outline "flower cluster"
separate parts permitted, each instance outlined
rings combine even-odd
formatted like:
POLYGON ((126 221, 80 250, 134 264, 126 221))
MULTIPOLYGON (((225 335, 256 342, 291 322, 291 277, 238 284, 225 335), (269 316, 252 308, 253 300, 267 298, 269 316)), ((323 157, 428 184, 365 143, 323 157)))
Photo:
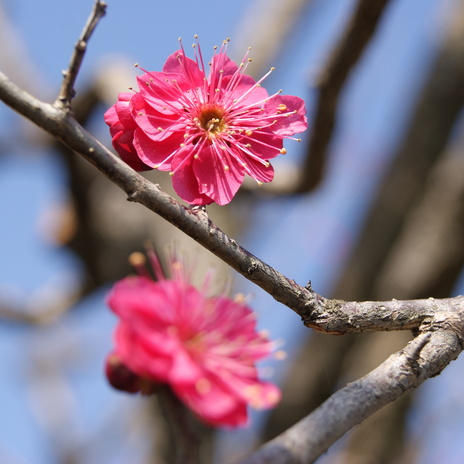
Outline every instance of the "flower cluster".
POLYGON ((182 261, 172 256, 170 266, 172 277, 165 277, 155 253, 149 250, 148 254, 158 281, 150 280, 146 266, 140 276, 126 278, 115 284, 108 298, 108 304, 119 319, 115 334, 115 349, 108 357, 106 364, 106 374, 111 384, 116 388, 131 392, 154 393, 158 384, 167 384, 178 398, 207 423, 217 426, 239 426, 247 421, 247 405, 257 408, 270 408, 280 400, 280 391, 273 384, 259 380, 255 363, 270 354, 274 346, 264 335, 257 332, 254 314, 248 306, 239 300, 233 300, 223 296, 207 296, 207 281, 201 290, 191 285, 189 276, 182 261))
POLYGON ((110 127, 113 146, 124 161, 136 170, 158 169, 171 172, 174 189, 183 200, 193 205, 205 205, 215 202, 221 205, 229 203, 236 193, 247 174, 260 183, 273 180, 274 172, 269 160, 286 152, 282 140, 307 129, 307 123, 303 99, 293 96, 281 95, 280 91, 271 96, 260 84, 269 73, 257 82, 250 76, 244 73, 248 62, 248 52, 239 66, 227 57, 227 40, 211 59, 208 74, 198 43, 194 47, 194 61, 186 56, 183 47, 169 56, 161 72, 146 72, 137 78, 139 91, 119 94, 118 101, 105 114, 105 121, 110 127))

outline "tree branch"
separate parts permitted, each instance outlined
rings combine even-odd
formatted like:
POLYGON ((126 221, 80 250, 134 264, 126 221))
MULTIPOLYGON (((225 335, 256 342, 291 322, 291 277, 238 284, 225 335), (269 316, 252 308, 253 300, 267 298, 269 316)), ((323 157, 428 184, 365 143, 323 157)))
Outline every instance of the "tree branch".
POLYGON ((99 169, 103 174, 127 193, 129 201, 138 202, 159 215, 191 237, 247 278, 267 291, 279 301, 297 311, 305 312, 307 305, 317 306, 323 299, 310 289, 302 287, 284 276, 240 246, 212 223, 204 210, 186 207, 160 190, 159 186, 153 184, 132 169, 108 150, 81 126, 64 110, 53 105, 42 102, 20 89, 0 71, 0 99, 15 110, 45 130, 99 169))
MULTIPOLYGON (((253 464, 269 462, 290 463, 311 463, 347 431, 386 404, 393 401, 431 376, 436 375, 463 350, 464 330, 464 297, 404 301, 364 302, 351 302, 327 299, 315 293, 310 284, 302 287, 241 247, 212 223, 204 209, 185 207, 132 169, 108 150, 71 117, 69 110, 75 80, 86 48, 78 43, 57 101, 53 104, 44 103, 19 88, 0 72, 0 99, 16 111, 43 129, 87 160, 108 178, 127 193, 129 201, 138 202, 162 217, 205 247, 238 272, 300 315, 306 326, 327 333, 342 334, 386 330, 413 330, 418 336, 403 350, 393 355, 372 372, 336 393, 311 414, 281 435, 264 446, 240 464, 253 464)), ((83 33, 84 43, 92 31, 102 14, 93 12, 83 33)), ((104 4, 97 0, 94 8, 104 4)))
POLYGON ((83 60, 89 38, 90 38, 99 21, 106 14, 106 4, 100 0, 96 0, 90 15, 76 44, 67 70, 62 73, 64 77, 60 91, 55 104, 70 109, 71 101, 75 94, 74 85, 83 60))
POLYGON ((338 97, 352 69, 356 64, 376 29, 378 23, 389 0, 360 0, 354 13, 344 33, 340 39, 337 46, 333 51, 324 69, 319 78, 318 86, 319 94, 305 163, 302 169, 302 177, 296 192, 301 193, 309 191, 316 187, 322 178, 326 160, 328 147, 335 125, 335 118, 338 107, 338 97))
POLYGON ((246 278, 266 291, 278 301, 290 308, 300 315, 305 325, 311 328, 328 333, 341 334, 385 330, 405 330, 418 329, 424 320, 439 313, 463 306, 463 299, 459 297, 451 299, 436 300, 432 299, 422 300, 371 302, 349 302, 327 299, 317 294, 309 284, 303 287, 274 269, 266 263, 250 253, 212 223, 203 209, 185 207, 136 172, 108 150, 81 126, 75 120, 66 110, 40 101, 17 87, 0 71, 0 99, 24 116, 48 132, 91 163, 113 182, 127 193, 129 201, 138 202, 159 215, 188 235, 214 254, 246 278))
POLYGON ((415 388, 427 379, 440 373, 446 365, 457 357, 462 350, 462 331, 458 337, 453 331, 428 332, 411 341, 406 348, 394 354, 373 371, 335 393, 317 409, 285 432, 267 443, 247 458, 241 460, 236 464, 262 464, 274 462, 281 464, 311 464, 348 431, 387 404, 392 402, 408 391, 415 388))
MULTIPOLYGON (((392 159, 392 164, 384 177, 372 203, 376 205, 365 220, 363 228, 355 247, 345 266, 346 270, 333 293, 345 299, 357 299, 361 293, 366 298, 376 299, 374 291, 380 270, 385 266, 393 243, 397 240, 413 208, 420 200, 426 189, 426 180, 437 161, 444 155, 446 146, 464 106, 464 66, 464 1, 456 2, 454 13, 445 30, 446 34, 436 57, 426 78, 404 137, 392 159)), ((434 221, 440 220, 434 217, 434 221)))

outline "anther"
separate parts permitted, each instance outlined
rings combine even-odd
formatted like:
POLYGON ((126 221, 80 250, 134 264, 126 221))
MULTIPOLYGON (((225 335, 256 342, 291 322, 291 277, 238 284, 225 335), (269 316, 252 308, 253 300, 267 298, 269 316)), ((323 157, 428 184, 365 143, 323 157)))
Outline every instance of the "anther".
POLYGON ((144 265, 146 262, 146 258, 144 254, 140 252, 133 252, 129 257, 128 259, 129 263, 132 267, 137 268, 144 265))

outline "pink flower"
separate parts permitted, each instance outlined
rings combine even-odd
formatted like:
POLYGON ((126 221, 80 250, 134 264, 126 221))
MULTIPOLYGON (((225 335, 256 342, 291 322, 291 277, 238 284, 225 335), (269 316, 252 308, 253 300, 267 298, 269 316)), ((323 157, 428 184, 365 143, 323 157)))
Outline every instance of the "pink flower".
POLYGON ((105 121, 110 127, 114 147, 124 161, 139 171, 148 167, 171 172, 174 189, 183 200, 196 205, 205 205, 215 202, 221 205, 229 203, 236 193, 247 174, 259 182, 271 182, 274 172, 269 160, 285 152, 282 140, 307 129, 304 102, 299 97, 281 95, 280 91, 270 96, 260 84, 269 73, 257 82, 251 77, 244 74, 248 60, 246 55, 238 67, 226 54, 226 41, 209 63, 209 74, 204 64, 199 44, 195 48, 195 60, 186 57, 183 47, 169 56, 161 72, 146 72, 138 78, 139 92, 120 94, 117 103, 106 112, 105 121))
POLYGON ((155 254, 149 252, 158 280, 154 281, 146 276, 129 277, 116 283, 108 298, 109 306, 120 319, 115 334, 115 348, 108 358, 106 368, 108 379, 117 388, 132 392, 152 393, 158 384, 168 384, 177 397, 207 423, 218 426, 239 426, 247 421, 247 404, 257 408, 268 408, 274 406, 280 398, 280 391, 273 384, 259 380, 255 363, 270 354, 273 345, 265 336, 257 332, 255 317, 251 309, 241 301, 230 299, 224 296, 206 296, 206 287, 200 290, 191 285, 181 262, 175 259, 171 261, 172 278, 164 277, 155 254))

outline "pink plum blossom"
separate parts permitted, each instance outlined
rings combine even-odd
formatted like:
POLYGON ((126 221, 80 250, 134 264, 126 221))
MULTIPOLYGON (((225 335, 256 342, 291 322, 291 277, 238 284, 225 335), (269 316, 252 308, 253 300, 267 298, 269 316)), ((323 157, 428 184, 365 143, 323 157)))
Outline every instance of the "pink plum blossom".
POLYGON ((271 383, 259 380, 256 362, 271 354, 274 345, 262 334, 257 332, 255 314, 241 299, 231 299, 223 295, 207 296, 208 278, 200 290, 193 286, 182 261, 176 258, 171 259, 170 266, 172 277, 165 277, 155 253, 151 249, 149 253, 157 280, 150 279, 146 270, 140 276, 130 277, 117 282, 109 295, 108 304, 119 320, 115 333, 115 349, 107 358, 106 373, 111 384, 116 388, 130 392, 153 393, 159 384, 167 384, 178 398, 204 421, 215 426, 238 426, 247 422, 247 405, 257 408, 271 408, 280 400, 280 391, 271 383))
POLYGON ((195 205, 205 205, 215 202, 221 205, 229 203, 236 193, 247 174, 259 183, 271 181, 275 175, 269 160, 286 153, 282 140, 307 129, 304 101, 296 96, 281 95, 280 91, 270 96, 260 84, 269 73, 257 82, 245 72, 248 62, 248 51, 239 66, 227 57, 227 40, 220 49, 215 52, 207 70, 198 42, 194 47, 194 60, 187 57, 183 47, 169 56, 161 72, 146 72, 137 78, 139 91, 119 94, 118 101, 105 114, 105 121, 110 127, 113 145, 123 160, 136 170, 155 169, 170 171, 174 189, 182 200, 195 205))

